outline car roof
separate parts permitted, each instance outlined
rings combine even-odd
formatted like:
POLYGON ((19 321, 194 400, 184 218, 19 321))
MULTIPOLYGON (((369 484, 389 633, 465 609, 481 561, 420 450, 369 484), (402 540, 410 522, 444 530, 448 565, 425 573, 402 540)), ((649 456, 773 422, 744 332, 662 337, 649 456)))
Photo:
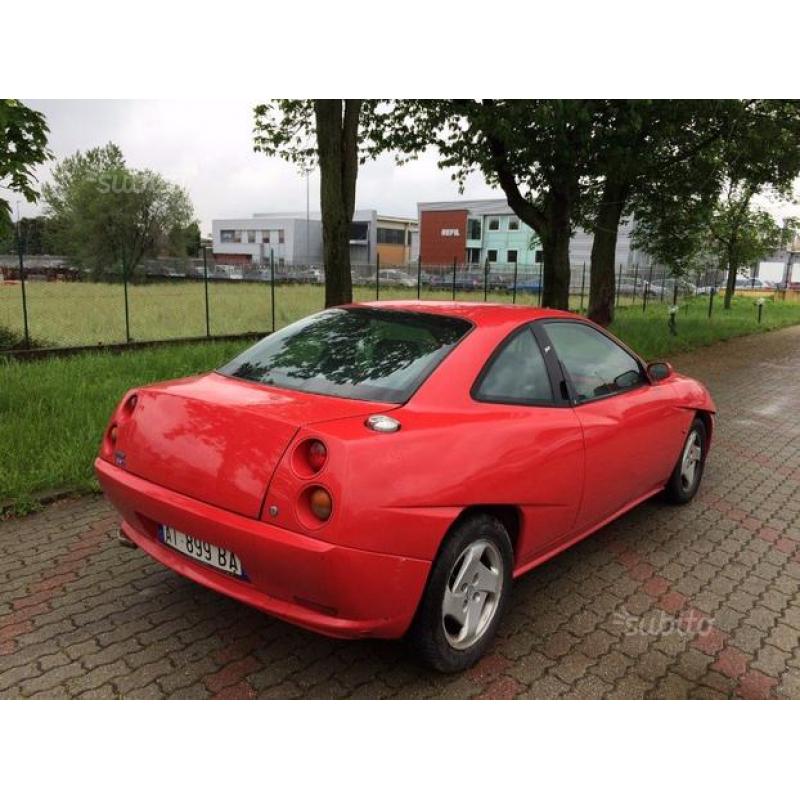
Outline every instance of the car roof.
POLYGON ((355 307, 368 307, 420 313, 427 313, 464 318, 478 325, 493 325, 516 321, 522 322, 546 318, 568 318, 583 319, 580 315, 565 311, 527 306, 484 302, 440 301, 410 300, 388 300, 351 304, 355 307))

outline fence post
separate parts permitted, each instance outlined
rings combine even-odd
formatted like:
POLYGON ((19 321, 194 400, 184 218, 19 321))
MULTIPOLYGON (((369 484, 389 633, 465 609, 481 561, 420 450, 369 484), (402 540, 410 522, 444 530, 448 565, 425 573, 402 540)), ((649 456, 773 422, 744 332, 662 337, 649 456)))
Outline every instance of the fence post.
MULTIPOLYGON (((646 287, 645 285, 643 288, 643 312, 646 312, 648 294, 652 283, 653 265, 651 261, 646 287)), ((677 289, 677 281, 675 285, 677 289)))
POLYGON ((130 343, 131 341, 129 319, 128 283, 127 274, 123 266, 123 277, 124 299, 125 320, 126 342, 130 343))
POLYGON ((622 270, 622 265, 620 262, 619 266, 617 278, 617 289, 615 297, 615 307, 619 307, 620 295, 621 290, 622 270))
POLYGON ((584 260, 583 265, 581 283, 580 313, 583 313, 584 309, 584 301, 585 283, 586 263, 584 260))
POLYGON ((380 253, 376 253, 376 300, 379 300, 379 291, 380 285, 379 281, 380 281, 379 275, 380 271, 380 253))
POLYGON ((210 338, 210 315, 209 302, 208 283, 207 260, 207 249, 205 245, 202 249, 203 253, 203 264, 204 286, 204 296, 205 316, 206 334, 207 338, 210 338))
POLYGON ((417 299, 419 300, 421 296, 421 256, 418 256, 417 275, 417 299))
POLYGON ((543 277, 543 270, 544 264, 542 263, 539 269, 538 294, 537 303, 539 308, 542 306, 543 277))
POLYGON ((711 286, 709 293, 709 297, 708 318, 710 319, 712 315, 713 309, 713 304, 714 296, 716 292, 716 286, 711 286))
POLYGON ((512 298, 512 304, 516 303, 517 286, 518 272, 518 264, 515 260, 514 265, 513 281, 512 298))
POLYGON ((452 287, 452 300, 455 301, 456 295, 456 278, 457 262, 457 258, 455 255, 453 258, 452 287))
POLYGON ((22 244, 22 240, 20 234, 20 226, 18 220, 17 225, 17 243, 21 289, 22 306, 23 314, 24 336, 25 349, 30 349, 30 341, 28 321, 27 301, 24 268, 24 264, 22 244))
POLYGON ((484 302, 488 301, 487 300, 488 286, 489 264, 488 256, 485 260, 484 269, 484 302))
POLYGON ((633 291, 632 298, 632 304, 635 304, 636 298, 636 293, 638 274, 638 263, 636 263, 634 269, 633 291))
POLYGON ((274 252, 273 248, 270 248, 270 267, 271 275, 270 282, 271 304, 271 312, 272 332, 274 333, 276 329, 275 310, 275 281, 274 258, 274 252))

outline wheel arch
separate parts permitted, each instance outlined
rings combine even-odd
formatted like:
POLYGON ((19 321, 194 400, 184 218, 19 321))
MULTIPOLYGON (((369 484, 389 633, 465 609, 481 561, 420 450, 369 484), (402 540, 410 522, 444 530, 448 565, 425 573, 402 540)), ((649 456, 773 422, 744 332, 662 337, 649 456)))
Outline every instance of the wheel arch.
POLYGON ((485 514, 495 517, 505 528, 509 536, 515 561, 518 555, 518 545, 522 524, 522 516, 519 507, 511 504, 484 504, 465 507, 450 524, 440 545, 445 541, 450 532, 465 520, 481 514, 485 514))
POLYGON ((706 432, 706 452, 711 443, 714 427, 714 421, 712 413, 703 409, 698 409, 695 414, 696 419, 700 420, 704 427, 706 432))

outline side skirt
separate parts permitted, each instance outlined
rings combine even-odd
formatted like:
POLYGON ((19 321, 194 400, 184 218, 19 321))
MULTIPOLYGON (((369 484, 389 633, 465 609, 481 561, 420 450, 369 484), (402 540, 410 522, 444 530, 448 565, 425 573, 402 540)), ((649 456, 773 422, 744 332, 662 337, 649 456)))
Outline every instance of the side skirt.
POLYGON ((635 507, 663 491, 664 486, 659 486, 626 505, 598 523, 554 545, 549 549, 537 555, 532 559, 516 567, 513 572, 513 578, 518 578, 532 569, 549 560, 578 542, 586 538, 635 507))

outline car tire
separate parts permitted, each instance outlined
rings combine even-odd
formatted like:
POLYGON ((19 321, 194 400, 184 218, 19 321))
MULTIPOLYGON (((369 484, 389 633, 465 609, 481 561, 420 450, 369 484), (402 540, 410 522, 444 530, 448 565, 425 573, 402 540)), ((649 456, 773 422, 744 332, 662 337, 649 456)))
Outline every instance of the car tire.
POLYGON ((691 501, 697 492, 702 478, 705 463, 707 444, 707 434, 705 426, 700 419, 695 418, 685 440, 675 467, 665 488, 665 495, 668 501, 674 504, 685 504, 691 501))
POLYGON ((509 599, 512 580, 513 551, 508 533, 503 525, 492 515, 478 514, 463 520, 448 534, 432 566, 427 585, 408 637, 416 654, 427 666, 444 673, 457 672, 468 668, 481 658, 491 644, 509 599))

